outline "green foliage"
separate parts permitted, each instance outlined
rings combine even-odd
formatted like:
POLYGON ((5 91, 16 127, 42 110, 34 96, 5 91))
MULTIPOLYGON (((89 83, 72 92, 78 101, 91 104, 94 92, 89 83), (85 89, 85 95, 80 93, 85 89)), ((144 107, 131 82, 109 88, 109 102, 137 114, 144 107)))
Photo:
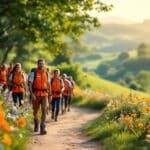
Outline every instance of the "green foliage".
POLYGON ((84 131, 91 137, 91 139, 99 140, 101 144, 101 149, 104 150, 108 150, 113 149, 111 150, 119 149, 124 150, 129 149, 127 150, 138 149, 144 149, 149 150, 150 146, 149 142, 144 141, 144 138, 147 133, 146 132, 147 126, 149 123, 149 115, 147 111, 147 113, 142 111, 146 106, 144 102, 142 103, 137 104, 132 103, 132 97, 129 101, 124 97, 119 97, 116 99, 112 100, 108 103, 106 108, 99 118, 84 127, 84 131), (133 128, 128 128, 131 123, 133 124, 133 128), (139 127, 139 123, 142 123, 142 127, 139 127), (134 117, 133 114, 137 114, 134 117), (127 119, 129 117, 130 121, 127 119))
POLYGON ((59 65, 58 64, 58 68, 61 70, 61 74, 65 73, 69 76, 72 76, 74 81, 77 82, 75 83, 82 87, 84 82, 84 76, 82 70, 81 65, 77 63, 75 64, 69 64, 63 63, 59 65))
POLYGON ((57 65, 63 63, 71 64, 72 60, 72 56, 73 56, 72 52, 66 44, 62 45, 62 47, 60 51, 61 52, 56 53, 55 56, 54 61, 53 59, 52 65, 57 65))
POLYGON ((124 52, 120 53, 120 55, 118 57, 119 60, 121 61, 125 60, 129 58, 129 54, 127 52, 124 52))
MULTIPOLYGON (((3 104, 0 104, 1 112, 5 112, 5 117, 0 119, 2 120, 0 121, 5 121, 8 126, 9 128, 10 126, 11 131, 7 132, 9 131, 3 129, 3 126, 1 126, 0 137, 1 141, 0 142, 0 149, 11 150, 24 150, 26 146, 26 145, 29 140, 31 133, 31 125, 30 127, 32 117, 31 116, 32 114, 29 105, 25 104, 24 105, 24 106, 17 109, 16 107, 12 107, 12 105, 4 102, 3 104), (7 141, 5 138, 6 143, 4 143, 3 140, 3 136, 5 135, 9 136, 8 137, 7 141), (9 142, 9 138, 11 142, 9 143, 6 142, 9 142)), ((1 100, 0 100, 0 103, 3 101, 1 100)))
POLYGON ((89 109, 101 110, 105 108, 108 102, 106 99, 100 99, 94 95, 92 94, 88 96, 85 94, 81 95, 75 95, 73 99, 74 99, 73 102, 74 105, 78 107, 91 108, 89 109))
POLYGON ((132 58, 123 60, 115 59, 102 62, 99 64, 95 71, 99 76, 109 80, 116 81, 122 85, 123 85, 135 90, 139 90, 147 92, 149 92, 149 74, 150 68, 149 63, 150 65, 150 59, 147 57, 134 57, 136 58, 132 58))
MULTIPOLYGON (((1 63, 5 62, 7 58, 9 53, 11 53, 13 49, 18 50, 20 45, 23 47, 31 42, 36 43, 41 42, 48 51, 52 53, 56 53, 59 52, 66 41, 64 37, 70 37, 73 41, 77 41, 78 37, 83 34, 85 30, 89 30, 92 27, 100 27, 100 23, 97 17, 92 17, 89 13, 89 11, 108 12, 112 7, 112 5, 108 6, 100 1, 98 0, 89 0, 81 1, 71 0, 73 1, 67 0, 58 1, 52 0, 37 0, 39 1, 31 0, 19 1, 5 0, 1 0, 0 7, 0 27, 1 25, 0 32, 0 49, 4 53, 1 57, 1 63)), ((24 51, 21 48, 20 51, 24 51)))
POLYGON ((138 56, 142 57, 140 56, 149 57, 150 57, 150 46, 146 45, 148 44, 143 43, 139 45, 137 49, 138 56))

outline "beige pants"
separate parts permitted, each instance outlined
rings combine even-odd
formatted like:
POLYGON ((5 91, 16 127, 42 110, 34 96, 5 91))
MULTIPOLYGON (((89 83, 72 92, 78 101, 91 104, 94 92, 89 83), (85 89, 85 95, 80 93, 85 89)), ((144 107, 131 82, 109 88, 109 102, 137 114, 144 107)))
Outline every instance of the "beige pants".
POLYGON ((36 100, 32 100, 33 107, 33 111, 34 119, 38 119, 38 114, 40 106, 41 104, 41 124, 44 125, 45 125, 46 117, 47 108, 48 102, 48 96, 38 96, 37 95, 36 100))

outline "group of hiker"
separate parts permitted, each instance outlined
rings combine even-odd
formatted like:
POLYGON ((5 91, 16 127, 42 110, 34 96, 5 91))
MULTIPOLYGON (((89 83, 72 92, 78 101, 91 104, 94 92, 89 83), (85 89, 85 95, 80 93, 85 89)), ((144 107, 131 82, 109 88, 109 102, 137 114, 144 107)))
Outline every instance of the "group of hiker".
POLYGON ((69 113, 70 109, 71 102, 74 86, 75 88, 75 82, 74 82, 72 77, 65 74, 60 75, 60 69, 55 69, 52 73, 49 68, 46 67, 45 60, 40 58, 37 62, 37 67, 31 69, 31 71, 28 76, 23 69, 20 63, 19 63, 14 64, 16 65, 10 64, 8 68, 5 64, 0 67, 0 78, 1 94, 3 94, 8 88, 8 92, 7 95, 10 91, 12 93, 13 105, 21 107, 23 105, 25 98, 24 99, 24 95, 28 90, 32 104, 33 111, 34 125, 34 132, 38 132, 40 128, 40 134, 43 135, 47 133, 46 128, 46 117, 47 113, 51 112, 51 119, 55 121, 58 121, 58 117, 60 113, 63 114, 68 111, 69 113), (39 120, 39 110, 41 107, 41 120, 39 120))

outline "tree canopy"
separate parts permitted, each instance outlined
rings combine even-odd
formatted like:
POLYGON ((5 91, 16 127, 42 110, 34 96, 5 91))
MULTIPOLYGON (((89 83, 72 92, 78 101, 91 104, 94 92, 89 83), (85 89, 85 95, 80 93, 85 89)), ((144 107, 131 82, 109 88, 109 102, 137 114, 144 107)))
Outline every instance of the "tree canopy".
MULTIPOLYGON (((43 43, 43 48, 47 50, 52 53, 60 52, 62 45, 67 41, 67 36, 73 40, 77 40, 80 35, 84 33, 85 30, 89 30, 92 27, 99 27, 100 25, 98 18, 91 16, 90 13, 92 11, 102 12, 109 11, 112 7, 112 5, 108 6, 99 0, 1 0, 0 7, 0 40, 1 64, 7 59, 8 55, 13 49, 15 50, 20 49, 18 50, 22 51, 26 50, 23 47, 29 43, 43 43)), ((32 51, 32 49, 29 50, 32 51)))

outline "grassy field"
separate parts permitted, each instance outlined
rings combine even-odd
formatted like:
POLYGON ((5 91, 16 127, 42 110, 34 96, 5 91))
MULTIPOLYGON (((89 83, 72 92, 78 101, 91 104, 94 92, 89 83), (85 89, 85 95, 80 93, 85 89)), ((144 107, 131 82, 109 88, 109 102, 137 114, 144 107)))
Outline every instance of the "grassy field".
POLYGON ((132 149, 141 150, 150 150, 150 121, 149 117, 150 113, 150 95, 148 94, 137 91, 132 91, 128 89, 111 82, 101 79, 92 74, 85 75, 85 80, 87 83, 87 89, 80 89, 78 86, 75 90, 74 95, 74 104, 77 106, 90 108, 98 110, 101 112, 99 117, 91 123, 86 125, 83 130, 92 140, 96 140, 100 141, 100 150, 134 150, 132 149))
POLYGON ((114 95, 126 94, 130 94, 137 95, 143 97, 150 97, 150 95, 143 92, 132 90, 128 88, 121 86, 113 82, 105 80, 105 79, 100 78, 94 74, 92 73, 90 74, 85 74, 84 76, 84 80, 86 80, 87 86, 88 88, 89 86, 89 89, 104 93, 114 95))

